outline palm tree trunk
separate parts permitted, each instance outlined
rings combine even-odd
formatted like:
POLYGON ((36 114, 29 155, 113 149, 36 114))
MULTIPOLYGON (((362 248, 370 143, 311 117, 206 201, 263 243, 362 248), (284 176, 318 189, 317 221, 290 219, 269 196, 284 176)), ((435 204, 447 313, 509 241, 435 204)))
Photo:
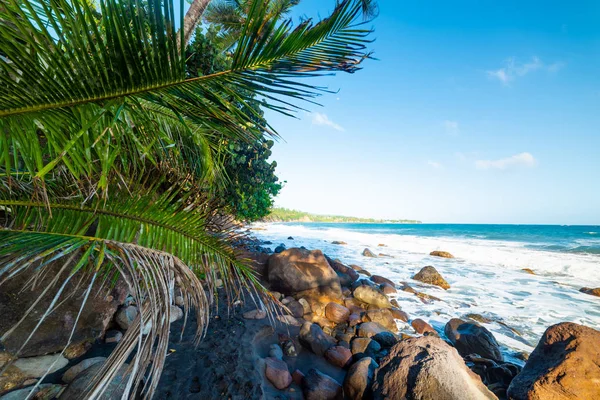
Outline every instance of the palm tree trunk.
POLYGON ((184 18, 183 28, 184 36, 184 45, 188 45, 187 44, 197 24, 205 10, 211 0, 193 0, 193 1, 184 18))

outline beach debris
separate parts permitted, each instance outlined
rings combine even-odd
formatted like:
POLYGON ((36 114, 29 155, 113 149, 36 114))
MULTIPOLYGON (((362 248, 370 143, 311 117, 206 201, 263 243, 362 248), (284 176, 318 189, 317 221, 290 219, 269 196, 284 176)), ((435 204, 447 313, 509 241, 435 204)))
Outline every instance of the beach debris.
POLYGON ((277 389, 282 390, 288 387, 292 382, 292 377, 289 371, 286 363, 280 359, 272 357, 266 357, 265 360, 265 374, 267 378, 277 389))
POLYGON ((365 357, 352 364, 348 371, 343 383, 343 388, 345 396, 350 400, 359 400, 372 398, 372 393, 371 386, 373 381, 375 369, 379 366, 371 357, 365 357))
POLYGON ((362 253, 363 256, 368 257, 375 258, 377 257, 372 251, 367 248, 365 248, 362 253))
POLYGON ((503 359, 498 343, 492 333, 486 328, 476 323, 467 321, 457 318, 452 318, 446 325, 444 329, 444 333, 457 350, 463 357, 473 353, 479 354, 481 357, 499 361, 502 361, 503 359))
POLYGON ((508 398, 519 400, 539 398, 552 399, 566 398, 565 394, 569 394, 568 399, 592 399, 599 398, 600 392, 600 354, 597 347, 600 342, 600 331, 574 323, 563 322, 552 326, 546 330, 534 351, 530 355, 521 373, 513 379, 508 389, 508 398))
POLYGON ((451 253, 444 251, 432 251, 429 256, 433 256, 445 258, 455 258, 451 253))
POLYGON ((305 400, 337 400, 343 398, 343 390, 341 385, 336 380, 312 367, 308 372, 303 380, 302 388, 305 400))
POLYGON ((373 385, 373 398, 390 398, 390 394, 394 394, 394 398, 447 399, 498 399, 495 395, 487 389, 478 376, 471 372, 457 352, 440 338, 431 336, 424 336, 400 341, 390 349, 389 355, 381 360, 375 372, 375 379, 373 385))
POLYGON ((418 273, 414 275, 412 279, 425 283, 433 285, 438 286, 446 290, 450 288, 450 286, 448 283, 439 273, 433 266, 426 266, 421 269, 418 273))

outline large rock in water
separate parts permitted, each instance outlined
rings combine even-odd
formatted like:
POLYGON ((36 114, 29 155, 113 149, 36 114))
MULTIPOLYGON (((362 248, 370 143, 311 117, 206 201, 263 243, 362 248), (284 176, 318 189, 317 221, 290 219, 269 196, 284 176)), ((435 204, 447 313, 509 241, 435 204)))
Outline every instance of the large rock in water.
POLYGON ((413 277, 413 279, 429 284, 438 286, 446 290, 450 288, 450 286, 447 281, 443 278, 433 266, 427 266, 423 268, 417 273, 413 277))
POLYGON ((498 399, 495 395, 487 389, 476 374, 469 370, 456 350, 437 337, 427 336, 402 340, 391 349, 389 354, 380 361, 380 366, 376 369, 373 387, 374 398, 379 399, 402 400, 407 399, 430 400, 436 399, 445 400, 465 400, 498 399))
POLYGON ((432 251, 430 254, 430 256, 435 256, 445 258, 454 258, 454 257, 451 253, 444 251, 432 251))
POLYGON ((598 288, 590 288, 584 287, 579 290, 580 292, 591 295, 600 297, 600 287, 598 288))
POLYGON ((323 287, 328 287, 341 295, 341 288, 339 278, 335 271, 333 270, 320 250, 315 250, 311 251, 299 248, 292 248, 273 255, 269 258, 268 265, 268 279, 273 290, 277 290, 287 294, 295 293, 323 287))
POLYGON ((495 360, 502 361, 503 359, 498 343, 492 333, 484 327, 475 323, 466 321, 456 318, 449 320, 444 329, 444 332, 449 340, 451 341, 461 355, 464 356, 475 353, 484 358, 495 360))
POLYGON ((573 323, 561 323, 552 326, 547 329, 535 349, 531 354, 521 373, 514 378, 508 390, 509 399, 520 400, 569 400, 600 399, 600 331, 573 323))
MULTIPOLYGON (((80 275, 77 275, 67 283, 56 309, 46 317, 44 321, 20 354, 19 357, 29 357, 59 352, 66 346, 86 292, 89 280, 80 281, 80 275), (69 294, 68 298, 63 294, 69 294)), ((126 285, 120 281, 111 289, 107 289, 107 285, 102 286, 103 280, 97 279, 83 309, 72 339, 72 344, 91 342, 103 336, 119 305, 123 303, 127 294, 126 285)), ((32 290, 26 283, 32 277, 30 273, 25 272, 2 284, 0 291, 0 336, 9 330, 23 317, 24 313, 40 296, 49 283, 60 271, 64 263, 54 263, 45 267, 48 271, 32 290)), ((12 334, 1 343, 7 352, 15 354, 32 331, 48 308, 59 286, 44 295, 34 309, 12 334)), ((67 278, 70 272, 68 267, 59 278, 59 283, 67 278)))

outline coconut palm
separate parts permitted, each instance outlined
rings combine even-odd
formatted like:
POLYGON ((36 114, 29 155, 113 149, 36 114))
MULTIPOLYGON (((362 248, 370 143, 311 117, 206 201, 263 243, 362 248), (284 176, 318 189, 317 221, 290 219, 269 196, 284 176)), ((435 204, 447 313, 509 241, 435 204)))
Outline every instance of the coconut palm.
MULTIPOLYGON (((125 396, 137 393, 146 398, 152 397, 163 367, 168 344, 170 311, 176 285, 183 292, 185 313, 196 313, 198 341, 204 335, 217 278, 221 279, 230 298, 249 293, 256 302, 263 302, 263 290, 253 273, 231 245, 238 235, 210 202, 211 188, 220 183, 219 155, 222 138, 253 141, 264 134, 278 135, 268 124, 258 125, 250 107, 242 109, 235 106, 259 95, 266 107, 292 116, 301 101, 312 101, 321 91, 299 79, 336 71, 355 72, 369 55, 365 48, 370 30, 363 28, 361 0, 345 0, 337 3, 329 17, 317 23, 307 22, 295 27, 279 13, 273 13, 270 3, 259 0, 247 1, 247 14, 232 53, 231 68, 218 73, 197 77, 186 76, 183 25, 183 4, 176 18, 173 0, 99 0, 96 6, 81 0, 7 0, 0 5, 0 254, 0 284, 26 273, 29 287, 46 278, 43 294, 52 293, 53 301, 42 314, 37 327, 69 294, 64 292, 68 282, 78 281, 88 299, 99 282, 105 288, 118 278, 125 281, 141 312, 82 397, 92 399, 100 397, 124 363, 129 362, 125 396), (48 277, 49 267, 58 267, 58 274, 48 277)), ((38 304, 38 299, 0 340, 5 341, 38 304)), ((34 334, 35 329, 23 342, 24 347, 34 334)))

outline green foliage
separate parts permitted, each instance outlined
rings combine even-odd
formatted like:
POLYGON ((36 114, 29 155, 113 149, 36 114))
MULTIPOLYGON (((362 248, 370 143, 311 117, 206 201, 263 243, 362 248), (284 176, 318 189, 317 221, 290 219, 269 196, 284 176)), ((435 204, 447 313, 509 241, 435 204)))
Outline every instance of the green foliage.
POLYGON ((343 216, 333 215, 322 215, 314 214, 283 208, 273 208, 271 211, 263 220, 269 222, 313 222, 336 223, 397 223, 418 224, 422 221, 405 219, 397 220, 387 220, 368 218, 363 218, 343 216))

